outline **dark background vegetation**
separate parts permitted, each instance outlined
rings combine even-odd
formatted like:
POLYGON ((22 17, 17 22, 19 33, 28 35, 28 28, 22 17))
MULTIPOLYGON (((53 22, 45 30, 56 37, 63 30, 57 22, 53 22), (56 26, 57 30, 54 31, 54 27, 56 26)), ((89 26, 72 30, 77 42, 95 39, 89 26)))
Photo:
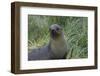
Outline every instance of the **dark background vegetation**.
POLYGON ((61 25, 62 29, 63 28, 65 38, 68 48, 69 52, 67 56, 65 57, 68 59, 84 58, 87 58, 88 56, 88 42, 87 44, 88 40, 88 34, 87 36, 88 26, 87 28, 88 24, 88 18, 86 17, 77 17, 71 16, 73 17, 69 16, 50 16, 34 15, 28 15, 28 48, 38 48, 43 46, 49 43, 50 36, 49 35, 49 29, 50 25, 55 24, 57 24, 61 25))

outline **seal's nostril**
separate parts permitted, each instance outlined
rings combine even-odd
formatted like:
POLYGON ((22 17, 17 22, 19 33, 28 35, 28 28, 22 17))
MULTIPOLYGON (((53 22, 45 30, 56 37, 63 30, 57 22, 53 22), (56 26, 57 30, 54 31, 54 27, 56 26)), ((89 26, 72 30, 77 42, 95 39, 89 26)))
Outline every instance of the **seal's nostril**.
POLYGON ((55 33, 56 32, 53 28, 52 32, 55 33))
POLYGON ((56 31, 54 30, 53 30, 51 31, 56 31))
POLYGON ((60 28, 56 28, 57 32, 59 29, 60 28))

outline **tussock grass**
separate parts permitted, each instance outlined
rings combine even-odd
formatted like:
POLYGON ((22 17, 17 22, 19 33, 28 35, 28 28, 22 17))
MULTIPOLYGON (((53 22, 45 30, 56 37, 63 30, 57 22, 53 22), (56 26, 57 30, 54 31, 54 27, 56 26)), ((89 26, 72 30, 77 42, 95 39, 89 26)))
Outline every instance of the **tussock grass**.
POLYGON ((63 16, 47 16, 33 15, 29 15, 28 18, 28 46, 29 48, 33 47, 35 48, 43 46, 47 44, 48 44, 50 36, 49 35, 49 26, 53 24, 57 24, 61 25, 62 29, 63 27, 64 34, 69 52, 67 56, 65 57, 69 59, 83 58, 87 58, 88 56, 88 42, 87 44, 88 40, 88 36, 87 33, 88 29, 87 25, 88 19, 87 17, 79 17, 63 16))

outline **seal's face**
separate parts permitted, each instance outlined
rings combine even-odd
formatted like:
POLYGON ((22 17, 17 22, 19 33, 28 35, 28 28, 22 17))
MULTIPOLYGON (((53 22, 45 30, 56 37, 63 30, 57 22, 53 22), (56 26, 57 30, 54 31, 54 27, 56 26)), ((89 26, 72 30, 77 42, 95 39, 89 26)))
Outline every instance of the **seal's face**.
POLYGON ((62 28, 57 24, 53 24, 52 26, 51 24, 50 31, 51 37, 54 38, 60 37, 60 36, 62 33, 62 28))

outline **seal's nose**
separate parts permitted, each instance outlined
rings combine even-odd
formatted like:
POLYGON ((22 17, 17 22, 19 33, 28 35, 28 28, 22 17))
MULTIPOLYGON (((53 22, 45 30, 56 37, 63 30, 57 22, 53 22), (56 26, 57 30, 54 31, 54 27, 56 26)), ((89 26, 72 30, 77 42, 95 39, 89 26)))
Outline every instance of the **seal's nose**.
POLYGON ((52 29, 51 31, 54 35, 56 32, 56 30, 52 29))

